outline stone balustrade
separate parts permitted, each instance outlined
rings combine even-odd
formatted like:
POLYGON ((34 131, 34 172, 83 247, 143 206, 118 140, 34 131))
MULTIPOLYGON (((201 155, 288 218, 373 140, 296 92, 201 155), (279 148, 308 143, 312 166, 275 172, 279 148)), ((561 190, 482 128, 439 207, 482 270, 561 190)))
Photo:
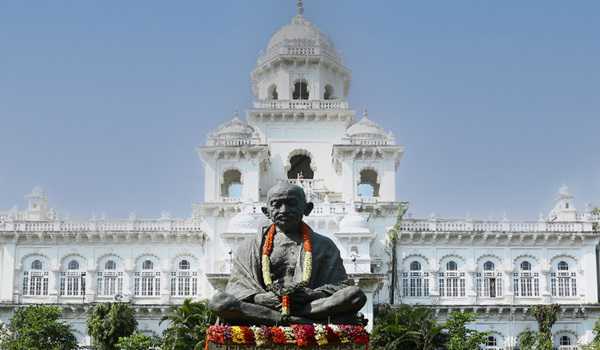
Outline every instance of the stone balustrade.
POLYGON ((269 52, 259 57, 257 62, 260 65, 266 64, 278 58, 300 58, 321 57, 342 63, 342 58, 337 53, 330 49, 320 46, 312 46, 284 45, 280 45, 269 50, 269 52))
POLYGON ((269 100, 265 101, 260 101, 254 102, 254 109, 287 110, 345 110, 349 109, 349 105, 347 101, 339 100, 269 100))
POLYGON ((60 221, 44 222, 22 221, 8 221, 0 223, 0 232, 27 232, 31 233, 40 232, 72 232, 76 233, 95 232, 132 232, 141 233, 164 232, 201 232, 202 230, 199 223, 187 220, 130 220, 126 221, 98 221, 78 222, 60 221))

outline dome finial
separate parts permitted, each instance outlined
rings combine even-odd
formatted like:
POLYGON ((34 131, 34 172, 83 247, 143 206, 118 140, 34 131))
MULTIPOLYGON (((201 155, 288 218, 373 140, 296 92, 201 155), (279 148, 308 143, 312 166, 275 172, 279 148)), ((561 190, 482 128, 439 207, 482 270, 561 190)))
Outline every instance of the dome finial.
POLYGON ((368 109, 365 107, 363 111, 363 117, 368 118, 368 109))
POLYGON ((303 16, 304 12, 304 9, 303 0, 297 0, 297 11, 299 16, 303 16))

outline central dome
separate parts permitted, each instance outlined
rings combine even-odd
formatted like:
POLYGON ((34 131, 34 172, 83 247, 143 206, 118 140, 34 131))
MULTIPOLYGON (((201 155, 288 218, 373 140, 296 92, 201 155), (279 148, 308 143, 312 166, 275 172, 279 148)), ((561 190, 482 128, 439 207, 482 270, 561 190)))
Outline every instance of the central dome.
POLYGON ((301 15, 297 15, 292 19, 291 23, 284 26, 277 31, 271 38, 267 47, 267 51, 265 56, 261 58, 263 61, 278 55, 321 56, 328 56, 341 63, 341 58, 336 50, 334 45, 327 35, 320 31, 317 27, 307 20, 301 15))

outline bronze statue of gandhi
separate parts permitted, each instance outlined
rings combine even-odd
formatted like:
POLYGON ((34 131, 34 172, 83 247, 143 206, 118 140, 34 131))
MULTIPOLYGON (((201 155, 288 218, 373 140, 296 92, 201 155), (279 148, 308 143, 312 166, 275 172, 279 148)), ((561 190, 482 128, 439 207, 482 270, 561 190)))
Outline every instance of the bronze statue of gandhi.
POLYGON ((330 239, 311 230, 301 219, 310 214, 314 205, 307 202, 304 190, 300 187, 285 182, 274 186, 268 193, 266 207, 262 208, 263 213, 274 223, 270 226, 262 229, 262 233, 244 243, 235 255, 231 275, 225 290, 216 294, 209 303, 209 307, 218 314, 222 322, 230 324, 276 325, 326 323, 364 323, 358 312, 366 302, 366 295, 348 279, 338 248, 330 239))

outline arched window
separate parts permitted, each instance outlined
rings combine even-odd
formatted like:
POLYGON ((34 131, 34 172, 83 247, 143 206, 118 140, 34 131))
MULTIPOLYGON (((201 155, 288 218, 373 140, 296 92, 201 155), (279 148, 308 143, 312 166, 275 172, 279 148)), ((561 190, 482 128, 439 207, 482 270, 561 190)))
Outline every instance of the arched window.
POLYGON ((274 84, 270 86, 268 90, 268 98, 271 100, 278 100, 278 95, 277 86, 274 84))
POLYGON ((294 83, 294 90, 292 95, 294 100, 308 100, 309 98, 308 84, 306 80, 299 80, 294 83))
POLYGON ((68 266, 68 270, 78 270, 79 268, 79 263, 75 260, 73 260, 69 262, 68 266))
POLYGON ((480 297, 494 298, 498 298, 503 296, 503 273, 499 271, 496 271, 494 263, 490 261, 486 261, 483 265, 483 272, 477 272, 477 290, 480 297))
POLYGON ((44 270, 44 265, 41 260, 37 259, 31 263, 30 269, 23 272, 23 296, 48 296, 48 271, 44 270))
POLYGON ((372 169, 363 169, 360 173, 360 181, 358 187, 358 193, 359 197, 368 198, 379 197, 379 192, 380 186, 378 182, 378 175, 376 171, 372 169))
POLYGON ((222 197, 232 199, 237 199, 241 198, 242 191, 241 172, 236 169, 231 169, 224 172, 223 177, 221 192, 222 197))
POLYGON ((105 262, 104 269, 97 272, 97 292, 98 296, 105 297, 113 297, 118 294, 121 295, 123 292, 123 279, 124 273, 121 269, 117 270, 117 263, 112 259, 105 262))
POLYGON ((519 271, 513 274, 513 283, 514 295, 517 297, 533 297, 531 296, 539 297, 539 272, 532 272, 532 264, 528 261, 522 261, 519 266, 519 271))
POLYGON ((488 336, 485 343, 485 348, 483 349, 490 350, 495 350, 499 349, 498 346, 498 341, 496 337, 492 335, 488 336))
POLYGON ((161 274, 159 270, 155 270, 155 265, 153 261, 148 259, 143 261, 141 265, 141 270, 139 264, 134 274, 134 293, 136 296, 155 297, 160 296, 160 278, 161 274))
POLYGON ((575 271, 571 271, 569 265, 566 261, 561 261, 555 265, 555 269, 551 273, 551 292, 554 297, 577 297, 577 274, 575 271))
POLYGON ((429 272, 423 272, 421 263, 417 261, 412 261, 409 266, 409 272, 402 272, 402 285, 403 297, 425 297, 429 296, 429 272))
POLYGON ((461 297, 465 297, 466 289, 466 275, 464 271, 458 271, 458 264, 452 260, 446 263, 446 270, 442 272, 438 273, 438 285, 440 297, 447 297, 452 298, 461 297))
POLYGON ((86 278, 85 280, 86 273, 80 270, 80 262, 74 259, 69 261, 66 267, 66 272, 65 270, 61 271, 60 286, 60 296, 77 296, 84 295, 86 287, 86 278))
POLYGON ((147 260, 143 262, 142 269, 145 270, 152 270, 154 267, 153 261, 147 260))
POLYGON ((324 100, 330 100, 335 99, 334 95, 334 91, 333 86, 329 85, 326 85, 324 91, 324 100))
POLYGON ((186 259, 182 259, 177 265, 177 271, 171 273, 171 296, 193 296, 197 295, 198 277, 198 272, 192 271, 190 262, 186 259))
POLYGON ((311 167, 311 159, 308 155, 300 154, 291 157, 290 162, 290 168, 288 172, 288 179, 294 180, 299 179, 314 179, 314 173, 311 167))
POLYGON ((559 341, 559 345, 562 346, 570 346, 571 344, 571 339, 568 335, 564 335, 560 337, 559 341))

